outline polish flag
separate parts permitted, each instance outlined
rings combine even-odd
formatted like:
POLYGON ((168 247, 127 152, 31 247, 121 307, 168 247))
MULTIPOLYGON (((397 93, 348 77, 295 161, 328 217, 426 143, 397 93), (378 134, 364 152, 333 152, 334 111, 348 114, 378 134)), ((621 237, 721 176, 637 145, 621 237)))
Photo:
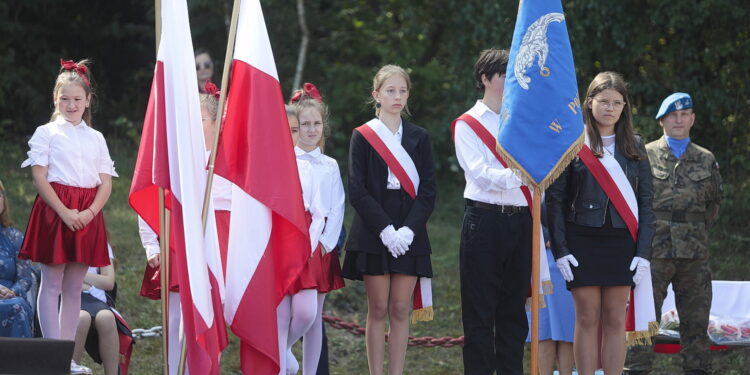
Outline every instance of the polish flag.
POLYGON ((206 184, 206 159, 192 43, 186 0, 162 0, 162 32, 150 97, 129 198, 131 206, 157 234, 161 234, 158 216, 158 188, 163 187, 169 191, 166 204, 171 210, 170 221, 170 246, 175 258, 170 262, 179 281, 183 322, 186 344, 188 370, 196 374, 220 374, 219 359, 221 351, 227 344, 226 330, 221 310, 223 280, 215 218, 210 204, 205 233, 202 226, 201 215, 206 184))
POLYGON ((226 279, 225 318, 241 341, 241 369, 246 374, 278 374, 279 360, 276 313, 277 306, 310 257, 311 249, 300 183, 282 93, 259 0, 243 0, 240 7, 227 110, 216 158, 215 172, 232 183, 232 213, 229 234, 226 279))

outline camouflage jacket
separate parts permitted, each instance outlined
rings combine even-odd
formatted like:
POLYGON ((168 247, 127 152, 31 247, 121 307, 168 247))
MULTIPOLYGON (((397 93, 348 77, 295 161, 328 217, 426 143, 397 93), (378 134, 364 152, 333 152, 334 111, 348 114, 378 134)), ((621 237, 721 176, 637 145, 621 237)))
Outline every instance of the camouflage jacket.
POLYGON ((652 245, 652 258, 670 258, 707 259, 709 245, 707 227, 717 219, 722 190, 718 164, 710 151, 691 142, 682 156, 678 159, 671 151, 664 137, 645 145, 653 174, 653 209, 656 215, 656 230, 652 245))

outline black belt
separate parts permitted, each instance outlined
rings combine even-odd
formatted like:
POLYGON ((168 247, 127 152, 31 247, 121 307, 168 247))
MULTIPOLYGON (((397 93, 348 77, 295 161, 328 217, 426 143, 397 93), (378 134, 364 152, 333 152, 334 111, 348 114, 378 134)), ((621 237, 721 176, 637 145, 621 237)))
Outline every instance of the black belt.
POLYGON ((480 208, 495 211, 507 214, 524 213, 529 212, 528 206, 499 205, 476 201, 470 199, 466 199, 466 206, 480 208))
POLYGON ((674 222, 705 222, 705 213, 696 213, 683 211, 679 210, 673 211, 654 211, 657 219, 674 222))

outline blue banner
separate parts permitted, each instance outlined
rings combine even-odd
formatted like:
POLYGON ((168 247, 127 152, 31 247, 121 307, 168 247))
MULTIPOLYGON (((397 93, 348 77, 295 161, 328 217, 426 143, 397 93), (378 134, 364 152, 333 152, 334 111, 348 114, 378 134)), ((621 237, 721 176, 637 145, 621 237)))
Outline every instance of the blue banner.
POLYGON ((583 122, 573 59, 565 18, 560 0, 524 0, 519 8, 507 69, 498 140, 498 150, 511 168, 519 170, 526 183, 544 188, 558 176, 576 154, 583 142, 583 122))

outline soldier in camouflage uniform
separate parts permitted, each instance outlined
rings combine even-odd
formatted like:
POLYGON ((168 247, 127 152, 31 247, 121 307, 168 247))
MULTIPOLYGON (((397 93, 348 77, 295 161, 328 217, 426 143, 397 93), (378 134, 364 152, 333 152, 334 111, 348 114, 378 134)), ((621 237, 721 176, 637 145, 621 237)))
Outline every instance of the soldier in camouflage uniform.
MULTIPOLYGON (((646 146, 652 171, 654 192, 653 209, 657 217, 656 232, 653 238, 651 268, 656 312, 659 317, 670 281, 674 289, 676 306, 680 320, 679 327, 682 363, 685 374, 695 375, 711 373, 710 341, 707 335, 707 328, 712 297, 711 278, 708 262, 708 227, 717 219, 721 194, 721 179, 718 165, 712 153, 706 149, 690 142, 689 133, 695 119, 690 96, 684 93, 675 93, 665 99, 656 117, 664 131, 664 136, 646 146)), ((653 360, 653 347, 643 346, 629 349, 625 374, 649 374, 653 360)))

